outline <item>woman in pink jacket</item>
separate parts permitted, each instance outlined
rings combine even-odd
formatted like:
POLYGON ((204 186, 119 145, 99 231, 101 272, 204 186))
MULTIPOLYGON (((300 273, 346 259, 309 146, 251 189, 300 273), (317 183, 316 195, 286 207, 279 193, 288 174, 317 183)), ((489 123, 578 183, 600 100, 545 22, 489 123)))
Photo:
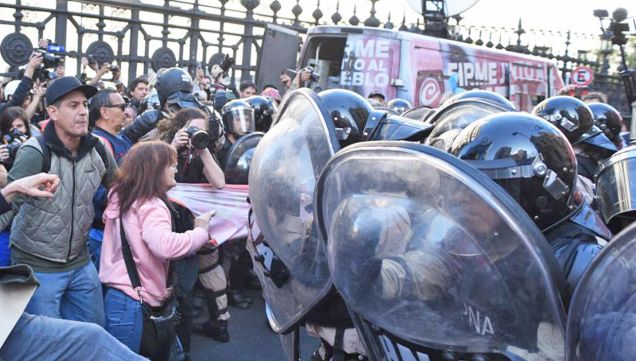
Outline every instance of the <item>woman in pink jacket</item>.
POLYGON ((162 306, 171 292, 166 283, 170 261, 192 254, 209 241, 208 227, 213 211, 205 213, 196 218, 194 229, 181 234, 172 231, 170 211, 166 205, 167 191, 176 184, 174 177, 176 169, 177 157, 176 151, 168 144, 157 141, 136 144, 124 158, 116 180, 111 188, 107 207, 103 216, 105 226, 100 265, 100 279, 107 288, 105 298, 106 330, 135 352, 139 352, 141 340, 143 320, 140 300, 153 308, 162 306), (139 274, 141 287, 137 290, 132 287, 124 260, 120 235, 121 221, 139 274))

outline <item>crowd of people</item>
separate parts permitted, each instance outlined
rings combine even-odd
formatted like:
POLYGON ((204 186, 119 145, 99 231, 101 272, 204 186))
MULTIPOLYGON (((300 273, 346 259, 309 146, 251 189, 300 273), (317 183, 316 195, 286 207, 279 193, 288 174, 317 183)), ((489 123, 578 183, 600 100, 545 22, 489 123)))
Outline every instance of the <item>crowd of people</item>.
POLYGON ((233 144, 246 133, 267 130, 281 96, 273 85, 262 90, 267 96, 257 95, 254 83, 245 80, 237 89, 215 86, 219 82, 199 69, 193 79, 181 68, 162 69, 152 76, 139 76, 126 87, 119 79, 121 73, 118 67, 82 59, 82 75, 65 76, 63 63, 43 77, 43 54, 34 52, 18 78, 2 84, 0 166, 0 187, 8 191, 2 217, 2 264, 10 273, 17 267, 28 266, 40 284, 1 352, 5 359, 42 359, 44 352, 32 351, 33 340, 44 332, 61 335, 49 343, 36 342, 45 350, 50 347, 59 348, 49 359, 76 357, 83 359, 136 359, 128 352, 120 352, 122 347, 154 359, 167 358, 168 352, 187 360, 193 330, 223 342, 228 342, 229 305, 242 309, 251 308, 252 301, 243 289, 261 289, 244 248, 245 240, 230 241, 222 247, 213 247, 208 227, 215 210, 194 217, 185 206, 168 198, 167 193, 177 182, 203 184, 218 189, 225 187, 224 165, 233 144), (143 339, 144 314, 159 316, 169 308, 168 298, 178 305, 179 321, 174 331, 179 335, 161 351, 149 351, 148 340, 143 339), (57 347, 70 332, 81 333, 81 342, 71 347, 57 347), (53 184, 41 192, 33 179, 53 184), (95 74, 91 79, 85 74, 90 67, 95 74))
MULTIPOLYGON (((195 216, 183 205, 169 198, 167 192, 178 183, 206 184, 217 190, 227 186, 227 156, 239 140, 248 133, 268 131, 284 94, 311 80, 309 72, 299 71, 295 79, 281 74, 284 90, 271 85, 258 89, 252 81, 242 81, 237 89, 228 86, 223 70, 213 69, 208 76, 202 68, 192 76, 181 68, 160 69, 155 75, 137 77, 127 86, 122 83, 120 68, 83 59, 83 74, 67 77, 62 64, 46 79, 40 77, 42 54, 33 53, 20 78, 3 84, 0 108, 0 170, 2 243, 0 249, 3 275, 31 275, 39 284, 0 349, 0 359, 17 359, 188 359, 192 332, 199 332, 221 342, 229 342, 230 307, 249 309, 253 301, 244 291, 261 287, 243 238, 216 248, 210 240, 215 236, 209 226, 214 210, 195 216), (84 70, 91 67, 95 75, 89 79, 84 70)), ((621 117, 599 93, 589 93, 582 99, 559 95, 540 102, 531 113, 517 113, 514 103, 495 93, 480 90, 461 93, 445 101, 438 109, 414 108, 406 99, 388 99, 380 92, 370 93, 351 124, 366 124, 374 109, 430 125, 421 139, 409 134, 408 141, 416 140, 449 153, 476 166, 502 186, 541 229, 550 244, 571 293, 593 257, 632 218, 598 213, 594 174, 599 166, 629 142, 621 117), (503 159, 513 144, 526 156, 535 155, 537 162, 512 169, 494 169, 486 164, 503 159), (481 109, 486 120, 462 118, 461 107, 481 109), (503 146, 492 154, 483 150, 485 139, 503 146), (522 127, 536 129, 520 142, 518 135, 522 127), (468 129, 482 138, 471 138, 468 129)), ((353 95, 333 98, 331 106, 343 108, 353 95)), ((312 356, 317 360, 325 358, 325 350, 312 356)), ((308 325, 317 331, 320 320, 308 325)), ((517 161, 521 154, 509 155, 517 161)))

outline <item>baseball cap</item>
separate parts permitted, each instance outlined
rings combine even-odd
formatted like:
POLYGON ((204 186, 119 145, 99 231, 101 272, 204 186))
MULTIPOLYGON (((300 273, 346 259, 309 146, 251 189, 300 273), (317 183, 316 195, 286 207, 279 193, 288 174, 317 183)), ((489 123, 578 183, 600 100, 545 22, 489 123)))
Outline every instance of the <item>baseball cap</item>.
POLYGON ((64 76, 53 81, 48 87, 46 93, 46 104, 51 105, 68 94, 74 91, 82 91, 86 97, 88 99, 95 95, 98 91, 97 87, 82 84, 76 77, 70 76, 64 76))

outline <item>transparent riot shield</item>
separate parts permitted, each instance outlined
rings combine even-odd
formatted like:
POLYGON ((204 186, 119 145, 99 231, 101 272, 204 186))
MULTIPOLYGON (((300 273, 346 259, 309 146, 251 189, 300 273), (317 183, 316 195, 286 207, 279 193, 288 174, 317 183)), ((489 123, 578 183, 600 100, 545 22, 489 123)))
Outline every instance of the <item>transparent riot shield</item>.
POLYGON ((328 261, 334 284, 354 315, 358 329, 365 340, 374 340, 369 352, 380 350, 372 359, 399 360, 562 360, 564 353, 564 311, 557 283, 562 279, 547 243, 538 229, 520 207, 493 181, 466 163, 436 149, 419 144, 400 142, 369 142, 352 145, 338 153, 326 166, 318 183, 316 197, 316 214, 321 236, 328 244, 328 261))
POLYGON ((636 360, 636 294, 634 290, 636 283, 636 225, 632 224, 608 243, 589 266, 574 293, 568 315, 567 330, 566 355, 568 361, 599 361, 604 360, 621 361, 636 360))
POLYGON ((334 124, 319 98, 311 91, 303 89, 290 93, 271 129, 263 137, 256 149, 249 172, 250 198, 254 215, 263 236, 261 242, 249 242, 248 249, 259 261, 255 263, 255 268, 263 284, 263 294, 270 310, 270 323, 275 332, 286 333, 293 329, 298 323, 332 288, 326 257, 326 245, 318 237, 313 214, 314 189, 319 175, 327 162, 339 148, 334 124))
POLYGON ((241 137, 234 143, 228 154, 224 173, 227 184, 248 184, 249 169, 256 147, 265 133, 259 132, 252 132, 241 137))

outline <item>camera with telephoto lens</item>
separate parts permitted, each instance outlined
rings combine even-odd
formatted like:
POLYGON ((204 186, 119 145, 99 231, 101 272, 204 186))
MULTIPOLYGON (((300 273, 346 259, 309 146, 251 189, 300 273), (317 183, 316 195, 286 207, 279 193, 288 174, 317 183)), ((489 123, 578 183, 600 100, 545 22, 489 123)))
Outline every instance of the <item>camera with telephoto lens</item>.
POLYGON ((192 146, 197 149, 206 149, 209 145, 211 140, 209 135, 206 131, 194 126, 191 126, 186 130, 191 142, 192 146))
POLYGON ((62 63, 62 57, 58 55, 51 53, 50 53, 45 49, 38 48, 33 51, 40 54, 42 54, 43 61, 41 66, 45 69, 53 69, 62 63))
POLYGON ((35 71, 33 75, 34 79, 38 79, 42 82, 57 78, 56 74, 53 70, 58 66, 62 64, 63 60, 63 56, 57 55, 49 51, 45 48, 38 48, 33 51, 42 55, 43 62, 35 71))

